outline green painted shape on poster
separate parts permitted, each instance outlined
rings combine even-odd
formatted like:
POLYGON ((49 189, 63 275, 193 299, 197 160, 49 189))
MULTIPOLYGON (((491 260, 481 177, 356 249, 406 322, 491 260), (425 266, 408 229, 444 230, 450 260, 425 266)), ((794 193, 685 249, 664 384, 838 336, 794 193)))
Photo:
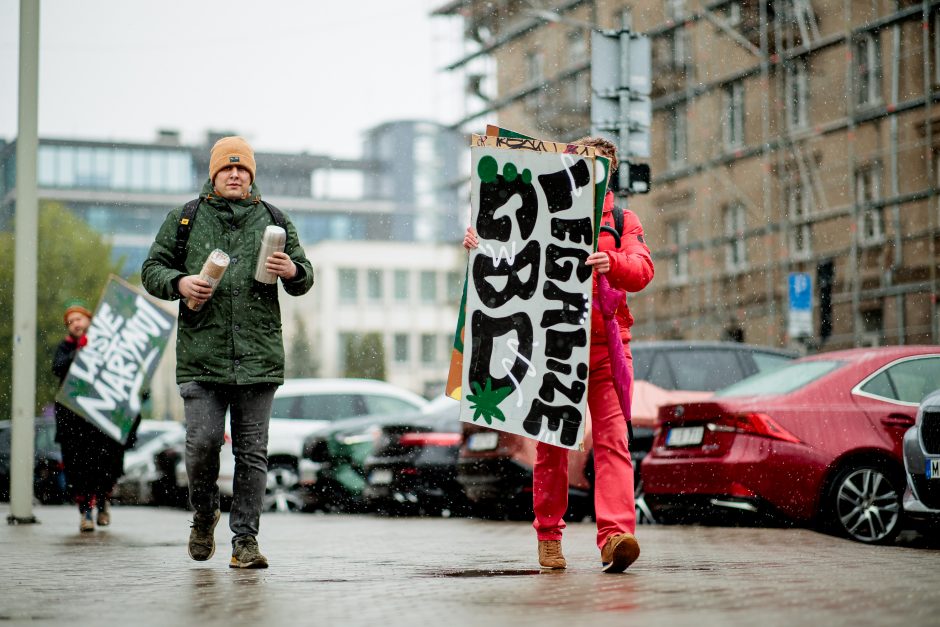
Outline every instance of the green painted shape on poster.
POLYGON ((505 416, 498 406, 512 391, 512 387, 508 386, 497 389, 492 388, 492 379, 488 377, 484 387, 481 388, 480 383, 475 381, 470 383, 474 394, 467 394, 467 399, 471 404, 470 409, 474 410, 473 421, 482 417, 489 426, 494 419, 505 422, 505 416))
POLYGON ((482 157, 478 163, 477 171, 482 182, 487 183, 491 183, 496 181, 498 173, 498 164, 495 158, 489 155, 482 157))

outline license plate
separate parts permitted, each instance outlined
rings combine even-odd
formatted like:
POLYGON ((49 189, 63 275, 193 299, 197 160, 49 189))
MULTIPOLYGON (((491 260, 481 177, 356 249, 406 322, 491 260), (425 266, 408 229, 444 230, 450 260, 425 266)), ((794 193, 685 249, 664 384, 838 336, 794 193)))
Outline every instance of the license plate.
POLYGON ((499 435, 497 432, 489 431, 485 432, 474 433, 469 436, 467 443, 468 450, 476 452, 492 450, 497 447, 499 435))
POLYGON ((695 427, 682 427, 670 429, 667 435, 666 441, 666 445, 673 447, 694 446, 702 443, 704 432, 704 426, 697 426, 695 427))
POLYGON ((926 475, 928 479, 940 479, 940 459, 927 459, 926 462, 926 475))
POLYGON ((385 469, 376 469, 371 472, 369 478, 369 483, 375 485, 386 485, 391 483, 392 479, 392 474, 391 470, 385 469))

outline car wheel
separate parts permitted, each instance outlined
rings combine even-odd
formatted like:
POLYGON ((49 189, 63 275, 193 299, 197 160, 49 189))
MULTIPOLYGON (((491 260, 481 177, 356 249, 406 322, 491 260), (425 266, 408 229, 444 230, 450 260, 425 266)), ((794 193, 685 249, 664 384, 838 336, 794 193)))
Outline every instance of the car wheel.
POLYGON ((297 470, 295 466, 287 462, 277 462, 268 467, 266 488, 262 504, 264 511, 291 512, 304 510, 305 501, 297 470))
POLYGON ((642 480, 639 480, 635 488, 635 500, 636 522, 639 525, 647 525, 658 524, 645 500, 645 495, 642 480))
POLYGON ((828 521, 838 534, 859 542, 871 544, 888 543, 896 537, 901 528, 903 485, 895 474, 886 471, 883 466, 867 463, 844 468, 834 479, 828 498, 828 521))

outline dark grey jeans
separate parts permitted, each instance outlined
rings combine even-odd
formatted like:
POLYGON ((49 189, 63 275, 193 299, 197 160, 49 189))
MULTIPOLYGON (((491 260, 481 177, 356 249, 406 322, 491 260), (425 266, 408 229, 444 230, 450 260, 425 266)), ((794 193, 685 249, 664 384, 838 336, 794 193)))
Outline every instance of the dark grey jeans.
POLYGON ((210 513, 219 508, 220 496, 217 483, 220 466, 220 450, 224 441, 226 411, 230 409, 232 442, 235 461, 233 496, 230 517, 230 528, 235 537, 246 535, 257 536, 267 478, 267 454, 268 432, 273 397, 278 384, 259 384, 242 386, 187 382, 179 386, 184 403, 186 426, 186 449, 185 460, 189 483, 190 503, 196 512, 210 513))

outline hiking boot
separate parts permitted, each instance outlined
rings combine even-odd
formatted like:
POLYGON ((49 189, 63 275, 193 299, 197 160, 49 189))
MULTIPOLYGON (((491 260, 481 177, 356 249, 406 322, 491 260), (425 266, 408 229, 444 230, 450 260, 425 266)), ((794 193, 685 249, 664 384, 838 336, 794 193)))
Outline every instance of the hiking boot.
POLYGON ((215 551, 214 530, 221 516, 219 509, 209 513, 194 512, 188 547, 189 554, 192 559, 198 561, 205 561, 209 559, 213 556, 215 551))
POLYGON ((562 552, 560 540, 538 540, 538 551, 539 563, 542 568, 549 569, 565 569, 567 564, 562 552))
POLYGON ((640 548, 635 535, 628 533, 609 536, 601 552, 602 566, 602 571, 609 573, 620 573, 626 570, 639 557, 640 548))
POLYGON ((261 554, 255 537, 251 536, 240 536, 235 538, 233 545, 233 550, 230 565, 231 568, 261 569, 268 567, 268 563, 265 557, 261 554))
POLYGON ((95 529, 95 524, 93 518, 92 512, 93 511, 89 510, 84 512, 80 512, 81 517, 80 524, 80 532, 93 532, 95 529))
POLYGON ((108 526, 110 523, 110 503, 106 500, 98 507, 97 524, 99 526, 108 526))

